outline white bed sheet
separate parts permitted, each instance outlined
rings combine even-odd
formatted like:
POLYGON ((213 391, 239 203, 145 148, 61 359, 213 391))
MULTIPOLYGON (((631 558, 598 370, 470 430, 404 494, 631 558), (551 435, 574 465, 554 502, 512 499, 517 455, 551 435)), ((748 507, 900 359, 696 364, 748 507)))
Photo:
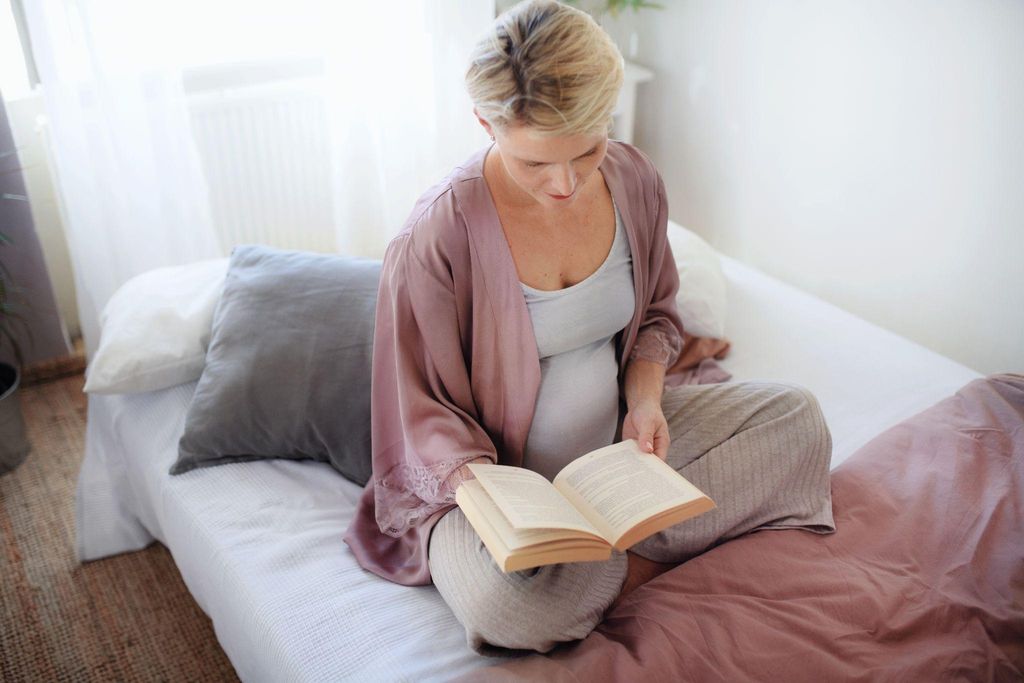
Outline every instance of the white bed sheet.
MULTIPOLYGON (((433 587, 403 588, 361 570, 341 540, 361 491, 325 464, 281 460, 227 465, 168 476, 195 383, 142 395, 89 396, 89 434, 77 492, 78 557, 83 561, 143 548, 155 539, 168 546, 192 595, 212 620, 217 637, 243 681, 444 680, 491 662, 467 648, 463 631, 433 587)), ((722 263, 729 283, 730 307, 727 330, 734 347, 724 365, 738 379, 772 379, 804 384, 818 396, 833 434, 835 466, 878 432, 946 396, 979 374, 727 258, 722 263)))
POLYGON ((721 256, 729 297, 725 331, 733 346, 721 365, 732 374, 734 380, 765 379, 798 383, 810 389, 818 398, 833 437, 832 468, 838 466, 865 443, 885 429, 926 408, 982 375, 967 367, 726 256, 721 256))
POLYGON ((404 587, 383 580, 360 569, 341 537, 351 519, 361 490, 324 463, 277 460, 234 464, 196 470, 174 477, 166 474, 175 457, 194 383, 165 390, 141 395, 90 395, 89 410, 90 436, 77 488, 78 554, 82 561, 145 547, 155 538, 169 548, 190 592, 212 620, 217 638, 243 681, 442 680, 486 662, 466 647, 464 632, 433 587, 404 587))

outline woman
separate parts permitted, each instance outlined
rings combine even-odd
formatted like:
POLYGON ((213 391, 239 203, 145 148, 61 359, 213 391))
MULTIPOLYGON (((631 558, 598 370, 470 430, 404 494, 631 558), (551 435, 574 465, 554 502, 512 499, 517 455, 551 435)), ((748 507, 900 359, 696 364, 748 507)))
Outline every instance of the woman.
POLYGON ((559 642, 586 637, 621 590, 627 571, 627 555, 616 552, 609 561, 560 564, 503 575, 454 502, 454 490, 470 475, 465 465, 475 461, 528 467, 551 478, 564 464, 589 450, 634 437, 647 452, 664 459, 718 502, 716 510, 645 539, 631 550, 654 561, 681 562, 726 539, 756 529, 801 527, 828 534, 833 528, 828 473, 832 442, 814 397, 797 386, 749 382, 664 389, 665 371, 679 355, 683 329, 674 303, 679 281, 666 237, 667 209, 664 184, 649 160, 634 147, 607 139, 611 116, 622 80, 622 58, 606 34, 584 13, 553 1, 531 0, 504 13, 476 48, 466 79, 476 115, 493 141, 424 195, 385 255, 378 300, 373 365, 373 473, 345 539, 363 567, 392 581, 411 585, 433 583, 466 629, 468 643, 480 653, 502 647, 546 652, 559 642))

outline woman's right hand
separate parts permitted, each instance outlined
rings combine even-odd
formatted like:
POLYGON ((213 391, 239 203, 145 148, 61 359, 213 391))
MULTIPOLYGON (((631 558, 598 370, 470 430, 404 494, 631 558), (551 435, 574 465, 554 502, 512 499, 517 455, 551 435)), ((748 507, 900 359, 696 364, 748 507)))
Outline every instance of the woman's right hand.
POLYGON ((475 477, 468 466, 471 464, 491 464, 490 458, 484 457, 479 457, 461 466, 454 471, 453 475, 455 478, 454 484, 451 490, 455 491, 462 482, 475 479, 475 477))

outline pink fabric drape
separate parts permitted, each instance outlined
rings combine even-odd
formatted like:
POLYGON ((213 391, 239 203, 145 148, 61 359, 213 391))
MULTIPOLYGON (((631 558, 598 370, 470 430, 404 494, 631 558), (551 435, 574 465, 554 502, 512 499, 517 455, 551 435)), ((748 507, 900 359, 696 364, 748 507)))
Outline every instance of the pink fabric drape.
POLYGON ((878 435, 832 473, 832 488, 836 533, 823 537, 800 530, 759 531, 736 538, 670 570, 630 593, 606 614, 603 622, 584 640, 559 646, 553 652, 495 664, 461 677, 459 681, 754 681, 1021 681, 1024 670, 1024 374, 1002 374, 972 381, 948 398, 878 435))
MULTIPOLYGON (((536 343, 514 264, 483 174, 485 147, 420 198, 402 232, 390 243, 382 269, 375 331, 372 398, 373 473, 345 539, 363 567, 389 580, 412 586, 430 583, 426 546, 434 523, 454 505, 455 469, 475 458, 519 466, 532 419, 541 376, 536 343)), ((622 216, 632 252, 636 302, 634 318, 619 337, 620 378, 629 358, 640 357, 670 366, 681 352, 683 328, 674 302, 679 280, 666 235, 668 217, 664 184, 648 158, 629 144, 612 141, 600 169, 622 216)))

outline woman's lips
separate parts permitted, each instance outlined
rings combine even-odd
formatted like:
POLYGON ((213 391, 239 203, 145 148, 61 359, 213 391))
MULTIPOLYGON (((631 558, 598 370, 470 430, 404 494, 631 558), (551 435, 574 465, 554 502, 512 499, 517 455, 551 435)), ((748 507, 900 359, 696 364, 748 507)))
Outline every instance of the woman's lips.
POLYGON ((569 195, 559 195, 548 193, 547 194, 554 199, 561 200, 567 199, 571 197, 575 192, 575 191, 569 195))

